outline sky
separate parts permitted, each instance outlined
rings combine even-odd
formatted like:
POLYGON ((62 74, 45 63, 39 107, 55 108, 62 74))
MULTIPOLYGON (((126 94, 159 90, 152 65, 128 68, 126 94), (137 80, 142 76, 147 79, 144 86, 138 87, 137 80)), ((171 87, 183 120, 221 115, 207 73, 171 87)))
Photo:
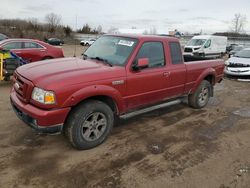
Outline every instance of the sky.
POLYGON ((229 31, 232 24, 232 21, 234 14, 239 13, 246 16, 248 21, 245 27, 245 31, 250 34, 250 0, 210 0, 206 1, 196 0, 181 1, 173 0, 93 0, 24 0, 0 0, 1 4, 0 9, 0 18, 18 18, 23 19, 36 18, 41 22, 45 22, 45 15, 52 12, 61 16, 63 25, 69 25, 73 28, 79 28, 87 23, 92 27, 102 26, 104 32, 105 31, 112 27, 123 29, 128 29, 134 27, 141 29, 149 29, 155 27, 158 33, 167 33, 172 30, 177 29, 182 32, 188 32, 192 33, 197 32, 209 33, 218 32, 229 31))

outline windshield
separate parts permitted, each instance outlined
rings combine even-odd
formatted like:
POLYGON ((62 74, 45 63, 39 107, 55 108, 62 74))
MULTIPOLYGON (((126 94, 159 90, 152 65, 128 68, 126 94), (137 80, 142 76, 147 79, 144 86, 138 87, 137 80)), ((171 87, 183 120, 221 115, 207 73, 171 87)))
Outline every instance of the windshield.
POLYGON ((125 65, 127 60, 137 43, 136 39, 122 37, 114 36, 103 36, 98 39, 85 51, 84 55, 86 58, 90 58, 95 59, 104 60, 112 65, 117 65, 121 66, 125 65))
POLYGON ((192 39, 188 42, 187 46, 202 46, 206 41, 206 39, 192 39))
POLYGON ((0 34, 0 40, 3 40, 8 38, 4 35, 0 34))
POLYGON ((235 46, 233 50, 235 51, 239 51, 243 49, 243 47, 239 46, 235 46))
POLYGON ((235 54, 236 57, 246 58, 250 58, 250 49, 246 50, 244 50, 240 51, 235 54))

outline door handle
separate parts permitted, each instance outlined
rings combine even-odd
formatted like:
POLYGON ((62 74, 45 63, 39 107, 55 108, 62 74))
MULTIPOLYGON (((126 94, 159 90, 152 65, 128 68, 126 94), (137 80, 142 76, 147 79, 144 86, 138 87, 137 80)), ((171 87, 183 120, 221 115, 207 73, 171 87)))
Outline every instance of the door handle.
POLYGON ((170 72, 164 72, 163 75, 165 77, 169 77, 170 76, 170 72))

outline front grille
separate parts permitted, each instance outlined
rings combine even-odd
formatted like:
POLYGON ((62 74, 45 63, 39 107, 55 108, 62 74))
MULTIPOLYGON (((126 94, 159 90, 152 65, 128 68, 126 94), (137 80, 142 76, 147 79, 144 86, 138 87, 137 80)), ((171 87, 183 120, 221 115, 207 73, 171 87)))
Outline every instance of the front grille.
POLYGON ((193 52, 192 48, 186 48, 185 47, 184 52, 193 52))
POLYGON ((30 91, 31 91, 33 87, 31 83, 29 81, 17 74, 15 74, 13 79, 14 83, 14 88, 17 94, 17 97, 24 102, 28 102, 30 96, 28 95, 30 95, 30 91))
POLYGON ((24 98, 25 91, 24 86, 24 82, 19 78, 21 77, 17 77, 16 80, 16 81, 14 86, 16 91, 20 97, 24 98))
POLYGON ((246 67, 250 67, 250 65, 238 63, 229 63, 228 67, 233 67, 240 68, 244 67, 242 68, 246 67))

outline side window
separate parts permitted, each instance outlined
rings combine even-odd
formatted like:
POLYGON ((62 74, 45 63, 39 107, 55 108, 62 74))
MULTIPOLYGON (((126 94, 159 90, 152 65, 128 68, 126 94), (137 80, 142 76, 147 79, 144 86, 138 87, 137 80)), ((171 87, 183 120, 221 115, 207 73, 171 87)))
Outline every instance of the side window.
POLYGON ((164 52, 163 44, 160 42, 145 42, 140 49, 138 53, 136 58, 137 60, 141 58, 148 58, 149 60, 149 66, 150 68, 157 67, 161 67, 165 65, 165 61, 164 52))
POLYGON ((34 48, 44 48, 38 44, 34 42, 24 42, 24 47, 25 49, 34 48))
POLYGON ((17 49, 21 49, 22 47, 22 43, 20 42, 11 42, 9 43, 8 43, 4 45, 3 46, 4 49, 8 50, 17 49))
POLYGON ((172 62, 172 64, 181 64, 183 63, 183 59, 182 55, 181 48, 178 42, 170 42, 169 44, 171 56, 172 62))
POLYGON ((206 43, 204 47, 207 48, 209 48, 211 45, 211 40, 209 39, 206 43))

